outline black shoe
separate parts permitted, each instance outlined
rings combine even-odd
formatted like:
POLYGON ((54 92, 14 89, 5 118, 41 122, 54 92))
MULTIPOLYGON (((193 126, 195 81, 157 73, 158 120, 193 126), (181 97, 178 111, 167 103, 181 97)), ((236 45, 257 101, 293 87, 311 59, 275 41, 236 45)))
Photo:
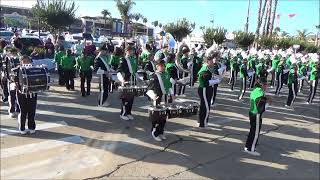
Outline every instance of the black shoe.
POLYGON ((90 94, 90 92, 87 92, 86 95, 89 96, 90 94))
POLYGON ((2 99, 3 104, 4 103, 8 102, 8 98, 3 98, 5 99, 2 99))
POLYGON ((82 97, 85 97, 87 95, 83 94, 82 93, 82 97))

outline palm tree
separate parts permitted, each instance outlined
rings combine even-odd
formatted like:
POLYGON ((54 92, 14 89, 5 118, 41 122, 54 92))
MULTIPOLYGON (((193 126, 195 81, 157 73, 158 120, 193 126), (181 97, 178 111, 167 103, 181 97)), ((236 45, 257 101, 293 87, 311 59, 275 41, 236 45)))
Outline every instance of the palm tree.
POLYGON ((287 37, 289 36, 289 33, 285 31, 282 31, 281 33, 281 37, 284 37, 282 38, 287 37))
POLYGON ((128 25, 132 17, 133 17, 131 11, 132 8, 136 3, 131 0, 123 0, 125 1, 119 0, 114 0, 116 1, 116 5, 119 11, 121 17, 124 23, 124 32, 127 33, 128 27, 128 25))
POLYGON ((262 0, 259 0, 258 16, 257 20, 257 24, 256 33, 255 35, 256 39, 259 39, 260 30, 262 23, 263 18, 265 13, 265 9, 267 2, 268 1, 264 1, 263 7, 261 12, 262 0))
POLYGON ((159 23, 158 27, 159 26, 161 29, 162 27, 162 23, 159 23))
POLYGON ((271 17, 272 5, 272 0, 268 0, 267 16, 267 21, 265 22, 266 24, 265 31, 265 35, 267 35, 268 36, 269 34, 269 30, 271 17))
POLYGON ((274 22, 275 20, 275 16, 277 7, 278 0, 276 0, 274 1, 275 5, 274 3, 274 8, 272 13, 272 17, 271 24, 269 28, 269 31, 271 35, 273 31, 274 22))
POLYGON ((143 23, 145 24, 146 30, 146 35, 148 35, 148 28, 146 24, 148 22, 147 18, 143 18, 143 23))
POLYGON ((297 30, 297 34, 298 32, 297 37, 298 39, 304 41, 306 41, 308 35, 312 33, 310 31, 309 33, 307 29, 303 29, 301 32, 301 30, 297 30))
POLYGON ((105 28, 106 28, 106 25, 107 17, 111 18, 111 13, 106 9, 105 9, 101 11, 101 13, 103 16, 105 28))
POLYGON ((151 24, 155 27, 157 27, 159 23, 157 19, 155 22, 154 20, 151 24))

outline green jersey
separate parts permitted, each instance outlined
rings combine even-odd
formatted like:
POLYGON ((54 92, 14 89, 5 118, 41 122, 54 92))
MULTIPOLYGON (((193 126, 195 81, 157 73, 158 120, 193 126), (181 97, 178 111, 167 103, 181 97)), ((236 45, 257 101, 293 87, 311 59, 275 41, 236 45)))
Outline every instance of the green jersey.
POLYGON ((277 56, 276 55, 272 61, 272 70, 275 71, 280 61, 279 60, 277 56))
POLYGON ((55 52, 54 58, 54 62, 58 64, 59 65, 61 65, 61 61, 62 57, 66 54, 65 53, 64 51, 60 51, 56 53, 55 52))
POLYGON ((243 63, 240 67, 240 78, 242 78, 242 79, 247 77, 247 66, 244 64, 243 63))
POLYGON ((291 69, 288 74, 288 82, 287 83, 290 88, 292 84, 293 83, 297 82, 297 74, 296 74, 294 69, 291 69))
POLYGON ((117 68, 119 65, 121 57, 116 55, 111 55, 110 61, 109 62, 109 66, 110 64, 113 68, 117 68))
POLYGON ((62 57, 61 60, 61 65, 63 70, 73 70, 76 68, 74 67, 76 62, 75 63, 75 58, 72 56, 68 56, 66 55, 62 57))
POLYGON ((310 73, 310 80, 313 81, 318 79, 319 77, 320 79, 320 71, 317 71, 316 67, 314 66, 313 66, 310 73))
POLYGON ((199 88, 203 88, 208 86, 208 81, 212 78, 212 74, 210 73, 208 73, 207 64, 203 64, 199 71, 197 75, 198 75, 199 87, 199 88))
POLYGON ((173 63, 167 63, 165 69, 168 73, 169 68, 173 67, 175 64, 173 63))
POLYGON ((258 113, 257 100, 262 97, 264 97, 264 93, 262 89, 263 88, 257 87, 251 92, 250 97, 250 113, 255 114, 257 114, 258 113))
POLYGON ((76 67, 82 72, 91 70, 90 66, 93 66, 93 59, 91 57, 87 56, 83 57, 85 56, 81 56, 77 58, 76 63, 76 67))
MULTIPOLYGON (((132 57, 128 58, 130 62, 132 70, 132 72, 134 75, 137 71, 137 61, 135 57, 134 56, 130 56, 132 57)), ((129 67, 129 64, 128 65, 129 67)))
POLYGON ((148 61, 148 57, 150 54, 150 52, 145 50, 145 51, 142 52, 140 56, 140 60, 143 62, 147 62, 148 61))
POLYGON ((164 87, 167 94, 168 94, 169 90, 171 86, 170 81, 170 77, 168 73, 168 72, 165 71, 161 73, 161 78, 163 82, 164 87))
POLYGON ((237 69, 237 57, 235 57, 231 59, 230 64, 231 71, 233 71, 237 69))

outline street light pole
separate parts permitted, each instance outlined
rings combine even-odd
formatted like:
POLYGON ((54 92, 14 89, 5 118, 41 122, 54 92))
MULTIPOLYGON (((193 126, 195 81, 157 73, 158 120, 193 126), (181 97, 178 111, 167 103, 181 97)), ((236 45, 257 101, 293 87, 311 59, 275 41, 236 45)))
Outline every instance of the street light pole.
POLYGON ((250 6, 250 0, 248 0, 247 14, 245 26, 244 30, 247 34, 249 25, 249 20, 250 6))

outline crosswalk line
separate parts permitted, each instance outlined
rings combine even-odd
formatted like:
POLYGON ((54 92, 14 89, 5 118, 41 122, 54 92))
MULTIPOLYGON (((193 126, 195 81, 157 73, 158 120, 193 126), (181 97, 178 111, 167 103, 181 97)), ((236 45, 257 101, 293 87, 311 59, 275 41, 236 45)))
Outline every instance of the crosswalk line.
POLYGON ((1 169, 1 179, 54 179, 75 171, 79 171, 88 168, 96 166, 101 164, 97 157, 87 153, 82 153, 80 157, 78 153, 69 152, 64 154, 51 157, 45 160, 34 162, 25 163, 25 164, 7 169, 1 169))
MULTIPOLYGON (((68 125, 67 124, 67 123, 63 121, 59 121, 57 122, 53 122, 55 123, 49 122, 51 123, 45 123, 37 124, 36 130, 40 130, 52 128, 64 126, 68 125)), ((17 134, 20 133, 17 129, 9 128, 0 128, 1 133, 0 134, 1 137, 9 135, 17 134)))
POLYGON ((44 141, 39 143, 28 144, 26 145, 9 148, 5 149, 1 149, 1 159, 3 158, 7 158, 20 155, 27 154, 50 149, 67 145, 74 144, 79 144, 84 142, 84 141, 81 137, 77 136, 71 136, 69 137, 63 138, 61 139, 44 141))

